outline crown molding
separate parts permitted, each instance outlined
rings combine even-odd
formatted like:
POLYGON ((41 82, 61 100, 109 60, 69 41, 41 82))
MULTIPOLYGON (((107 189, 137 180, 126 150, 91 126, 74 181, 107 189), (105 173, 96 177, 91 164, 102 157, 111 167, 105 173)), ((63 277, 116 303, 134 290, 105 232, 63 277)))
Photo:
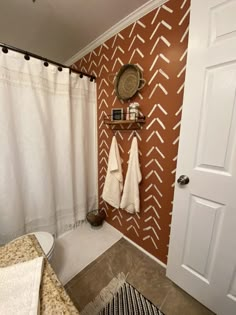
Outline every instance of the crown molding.
POLYGON ((113 26, 89 44, 79 51, 69 59, 65 62, 65 65, 70 66, 71 65, 92 51, 98 47, 106 41, 121 31, 153 10, 167 2, 169 0, 150 0, 145 4, 140 7, 120 21, 113 26))

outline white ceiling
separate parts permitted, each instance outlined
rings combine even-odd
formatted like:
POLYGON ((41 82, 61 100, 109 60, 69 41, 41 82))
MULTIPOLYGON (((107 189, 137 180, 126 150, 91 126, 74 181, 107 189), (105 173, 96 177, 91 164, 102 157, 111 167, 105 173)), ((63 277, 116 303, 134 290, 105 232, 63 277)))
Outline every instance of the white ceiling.
POLYGON ((31 0, 0 0, 0 42, 40 55, 44 57, 61 63, 65 63, 69 59, 88 45, 117 23, 142 6, 156 0, 37 0, 34 2, 31 0))

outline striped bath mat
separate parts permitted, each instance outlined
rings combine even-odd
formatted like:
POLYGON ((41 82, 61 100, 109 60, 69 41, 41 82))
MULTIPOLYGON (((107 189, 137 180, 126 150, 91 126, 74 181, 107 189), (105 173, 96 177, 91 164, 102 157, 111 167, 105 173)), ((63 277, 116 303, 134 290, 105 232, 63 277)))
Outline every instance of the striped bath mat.
POLYGON ((109 283, 107 287, 102 290, 99 295, 95 300, 88 304, 85 308, 81 313, 81 315, 164 315, 158 308, 147 299, 137 290, 131 285, 125 281, 125 274, 121 273, 109 283))

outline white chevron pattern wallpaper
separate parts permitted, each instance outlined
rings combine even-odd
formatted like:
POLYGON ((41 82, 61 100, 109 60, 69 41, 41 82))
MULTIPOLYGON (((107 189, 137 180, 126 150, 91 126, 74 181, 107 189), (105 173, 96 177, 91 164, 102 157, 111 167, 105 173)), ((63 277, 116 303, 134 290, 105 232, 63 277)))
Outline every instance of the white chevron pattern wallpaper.
MULTIPOLYGON (((79 70, 95 75, 97 79, 98 119, 99 194, 101 195, 105 179, 110 145, 114 132, 102 122, 105 114, 111 115, 111 108, 127 108, 128 102, 121 103, 117 98, 113 86, 109 81, 109 74, 118 72, 121 66, 128 63, 136 64, 142 69, 146 84, 131 101, 139 102, 142 113, 146 116, 146 122, 137 134, 139 149, 141 169, 143 179, 140 185, 141 210, 139 214, 131 215, 122 210, 113 209, 100 198, 100 207, 107 212, 107 221, 133 241, 163 262, 167 262, 168 249, 177 156, 184 86, 189 25, 190 0, 170 0, 160 7, 154 10, 117 34, 73 65, 79 70)), ((116 135, 121 157, 123 161, 122 167, 125 176, 133 132, 131 131, 118 131, 116 135)))

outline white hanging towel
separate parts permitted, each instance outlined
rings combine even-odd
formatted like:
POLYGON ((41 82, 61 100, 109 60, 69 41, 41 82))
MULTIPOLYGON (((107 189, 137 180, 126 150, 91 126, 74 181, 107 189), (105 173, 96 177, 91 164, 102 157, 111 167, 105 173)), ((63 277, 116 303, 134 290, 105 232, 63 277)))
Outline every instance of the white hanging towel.
POLYGON ((125 209, 127 212, 132 213, 139 212, 140 210, 139 186, 140 181, 141 183, 142 177, 139 164, 138 148, 138 144, 137 139, 135 136, 132 141, 130 152, 129 162, 124 187, 123 195, 121 201, 120 208, 125 209))
POLYGON ((121 161, 118 147, 117 143, 116 138, 117 137, 113 136, 109 154, 107 173, 106 175, 105 182, 103 190, 102 197, 106 202, 115 208, 119 209, 120 202, 122 189, 123 189, 123 177, 121 165, 121 161))

